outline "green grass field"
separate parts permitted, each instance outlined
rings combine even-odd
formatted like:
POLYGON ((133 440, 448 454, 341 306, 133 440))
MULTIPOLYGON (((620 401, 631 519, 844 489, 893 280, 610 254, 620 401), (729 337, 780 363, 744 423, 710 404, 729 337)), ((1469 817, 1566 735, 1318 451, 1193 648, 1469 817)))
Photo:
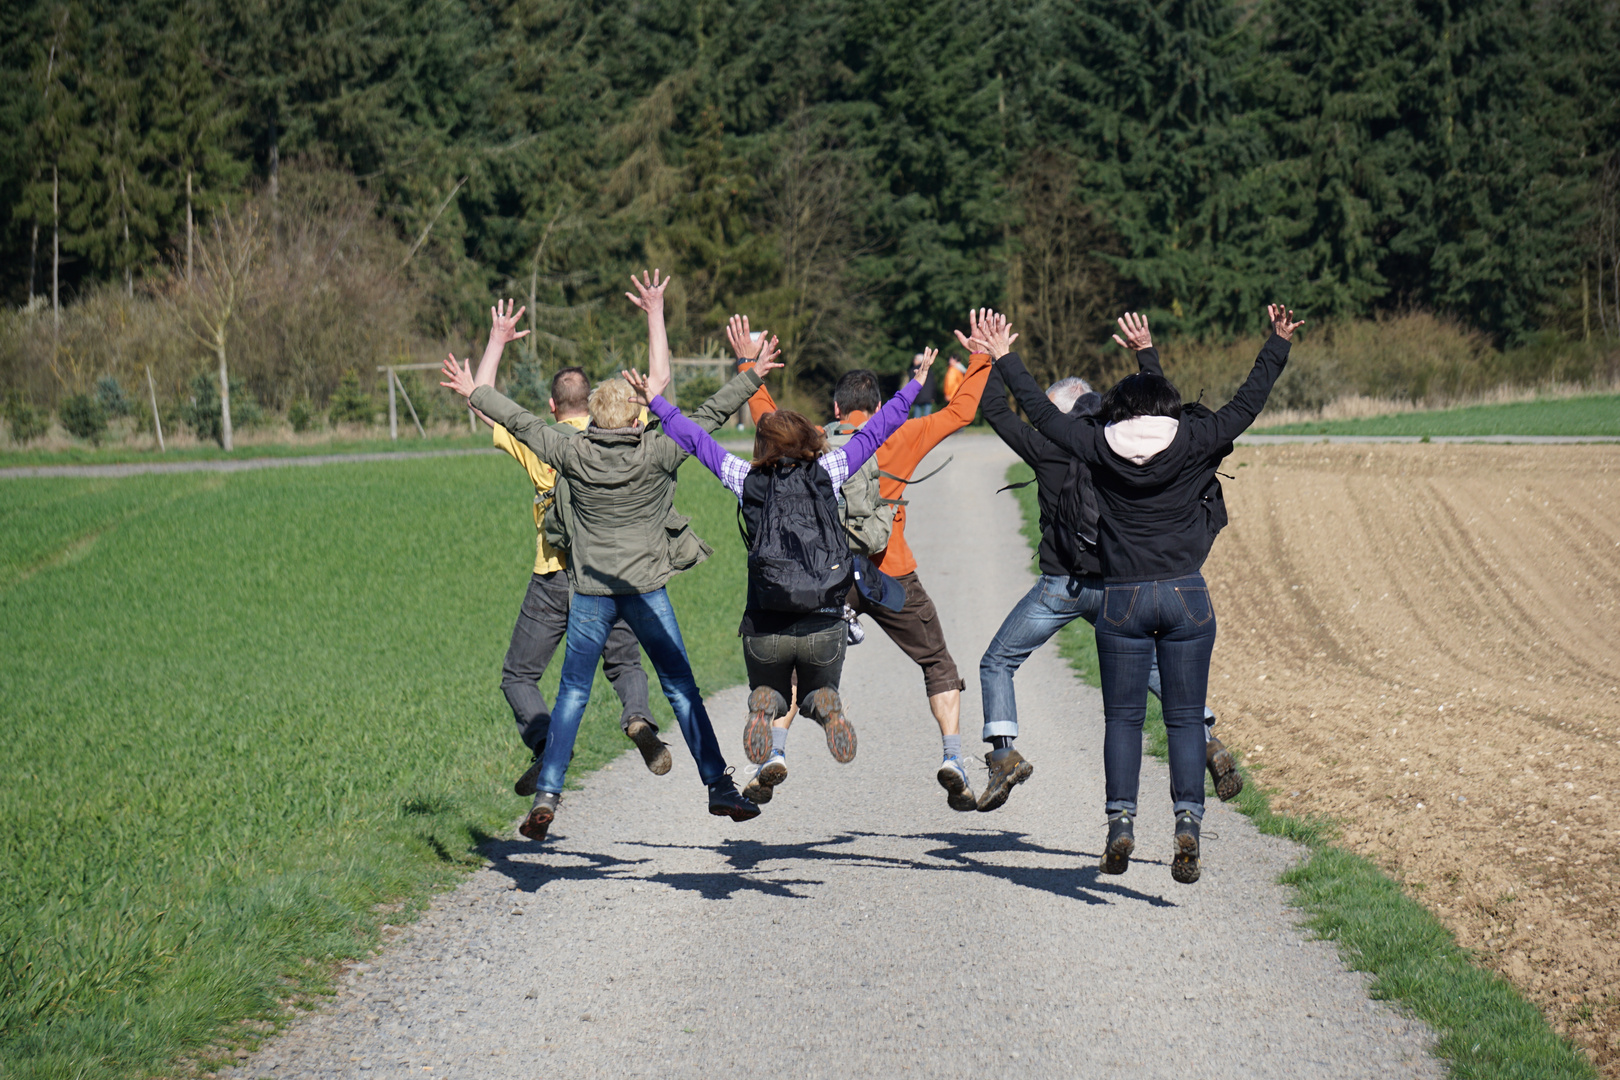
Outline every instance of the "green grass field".
POLYGON ((1442 411, 1407 413, 1358 419, 1299 423, 1252 429, 1257 434, 1353 435, 1382 436, 1489 436, 1493 435, 1620 436, 1620 395, 1600 395, 1558 399, 1552 398, 1506 404, 1477 406, 1442 411))
MULTIPOLYGON (((509 788, 526 760, 498 685, 500 662, 533 563, 532 487, 504 456, 107 480, 31 479, 0 482, 0 621, 8 644, 0 661, 9 742, 0 787, 0 1072, 7 1078, 145 1077, 218 1038, 236 1020, 281 1016, 285 1000, 325 988, 333 960, 369 951, 382 923, 410 918, 377 907, 418 901, 476 863, 476 844, 509 828, 526 806, 509 788)), ((732 497, 695 463, 685 466, 679 501, 717 555, 670 586, 702 687, 715 691, 745 678, 734 631, 745 581, 732 497)), ((599 674, 575 769, 589 770, 627 746, 617 728, 618 703, 599 674)))
MULTIPOLYGON (((1557 1034, 1537 1009, 1501 977, 1477 965, 1441 922, 1370 861, 1335 844, 1335 823, 1273 813, 1267 790, 1257 780, 1254 765, 1245 765, 1246 785, 1232 805, 1253 820, 1260 831, 1305 844, 1310 857, 1283 876, 1283 883, 1293 887, 1308 929, 1338 944, 1341 957, 1350 968, 1372 974, 1371 996, 1399 1003, 1431 1026, 1439 1037, 1436 1053, 1448 1062, 1452 1076, 1468 1080, 1595 1080, 1597 1073, 1580 1050, 1557 1034)), ((1099 685, 1095 639, 1090 625, 1078 620, 1059 633, 1058 647, 1084 681, 1099 685)), ((1167 746, 1158 702, 1149 695, 1144 745, 1147 752, 1163 759, 1167 746)), ((1023 510, 1023 532, 1033 548, 1039 544, 1038 508, 1034 486, 1014 490, 1023 510)), ((1020 483, 1033 478, 1033 470, 1021 463, 1008 469, 1007 483, 1020 483)), ((1206 777, 1207 799, 1216 799, 1206 777)))

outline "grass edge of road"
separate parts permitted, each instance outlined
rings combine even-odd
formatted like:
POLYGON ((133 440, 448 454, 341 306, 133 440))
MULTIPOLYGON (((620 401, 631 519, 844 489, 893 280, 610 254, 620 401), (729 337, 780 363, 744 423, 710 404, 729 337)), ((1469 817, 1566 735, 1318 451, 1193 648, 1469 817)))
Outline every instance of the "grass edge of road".
MULTIPOLYGON (((1553 1030, 1540 1010, 1498 974, 1475 963, 1470 952, 1458 945, 1450 930, 1370 860, 1336 844, 1337 829, 1332 821, 1274 813, 1267 790, 1256 781, 1254 766, 1247 767, 1245 789, 1231 805, 1253 821, 1259 831, 1305 845, 1309 855, 1279 879, 1294 890, 1295 903, 1307 915, 1301 924, 1320 938, 1334 941, 1345 965, 1372 976, 1369 996, 1397 1003, 1436 1030, 1435 1054, 1446 1061, 1453 1076, 1474 1080, 1594 1080, 1598 1074, 1584 1052, 1553 1030)), ((1059 650, 1085 683, 1099 685, 1094 639, 1089 624, 1077 620, 1059 633, 1059 650)), ((1022 511, 1023 532, 1033 551, 1039 540, 1035 487, 1014 490, 1022 511)), ((1157 702, 1150 697, 1145 738, 1147 752, 1165 758, 1165 736, 1157 702)), ((1007 470, 1008 484, 1032 480, 1034 471, 1020 462, 1007 470)))

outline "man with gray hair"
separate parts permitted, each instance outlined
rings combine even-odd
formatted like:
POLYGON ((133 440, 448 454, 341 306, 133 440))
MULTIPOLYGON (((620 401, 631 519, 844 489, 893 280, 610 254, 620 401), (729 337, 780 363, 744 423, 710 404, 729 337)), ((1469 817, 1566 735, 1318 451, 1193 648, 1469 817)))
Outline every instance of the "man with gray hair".
MULTIPOLYGON (((1012 745, 1019 732, 1013 678, 1021 664, 1064 626, 1080 617, 1094 625, 1104 596, 1097 550, 1098 508, 1088 468, 1015 415, 999 371, 992 370, 981 405, 984 417, 997 434, 1034 470, 1040 514, 1039 580, 1006 617, 981 660, 980 675, 984 720, 983 739, 993 747, 985 758, 990 773, 976 808, 983 813, 1004 805, 1013 787, 1027 779, 1034 769, 1012 745)), ((1229 752, 1212 734, 1214 716, 1206 707, 1207 764, 1223 801, 1237 796, 1243 781, 1229 752)), ((1061 411, 1083 415, 1094 413, 1102 400, 1082 378, 1070 376, 1051 384, 1046 395, 1061 411)), ((1129 312, 1118 321, 1125 338, 1114 336, 1116 342, 1135 351, 1141 370, 1163 374, 1143 316, 1129 312)), ((1150 677, 1150 690, 1159 693, 1157 666, 1150 677)))

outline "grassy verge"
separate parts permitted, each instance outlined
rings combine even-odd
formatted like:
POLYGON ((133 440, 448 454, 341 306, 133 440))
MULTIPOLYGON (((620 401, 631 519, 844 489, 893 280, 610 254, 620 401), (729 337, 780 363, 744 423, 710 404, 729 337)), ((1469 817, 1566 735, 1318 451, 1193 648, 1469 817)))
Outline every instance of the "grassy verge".
POLYGON ((1495 435, 1620 436, 1620 395, 1597 395, 1543 400, 1344 420, 1296 423, 1254 429, 1255 434, 1360 435, 1377 436, 1486 436, 1495 435))
MULTIPOLYGON (((324 991, 334 960, 368 952, 381 926, 477 863, 476 844, 509 827, 525 806, 509 789, 525 760, 498 685, 501 658, 533 563, 528 481, 507 459, 455 458, 232 474, 21 480, 0 485, 0 618, 8 642, 0 657, 8 747, 0 766, 0 1074, 8 1078, 129 1078, 173 1071, 176 1057, 253 1035, 239 1020, 277 1020, 287 1000, 324 991)), ((689 464, 678 500, 718 550, 715 558, 671 584, 701 686, 715 690, 745 677, 732 632, 744 582, 738 545, 731 541, 735 502, 701 469, 689 464)), ((600 675, 580 740, 576 771, 593 768, 626 746, 616 727, 617 702, 600 675)), ((543 687, 554 693, 557 663, 543 687)))
MULTIPOLYGON (((1371 996, 1398 1002, 1432 1027, 1440 1038, 1435 1051, 1449 1063, 1452 1075, 1471 1080, 1589 1080, 1598 1074, 1580 1050, 1554 1032, 1538 1009, 1498 975, 1476 965, 1450 932, 1371 861, 1334 844, 1336 832, 1331 822, 1273 813, 1267 791, 1257 783, 1251 766, 1244 790, 1233 804, 1263 832, 1305 844, 1308 858, 1281 878, 1294 889, 1308 929, 1335 942, 1346 965, 1372 975, 1371 996)), ((1078 620, 1059 634, 1059 649, 1086 682, 1098 685, 1095 639, 1089 626, 1078 620)), ((1164 731, 1156 702, 1150 698, 1145 747, 1158 757, 1165 754, 1164 731)), ((1017 489, 1023 510, 1024 533, 1033 545, 1038 541, 1035 488, 1017 489)), ((1008 470, 1008 483, 1023 482, 1034 474, 1021 463, 1008 470)))
POLYGON ((432 450, 486 448, 491 446, 488 433, 432 436, 422 439, 413 433, 396 440, 385 438, 335 438, 328 441, 292 442, 239 442, 235 450, 228 453, 215 445, 176 447, 164 452, 113 445, 94 447, 87 445, 58 450, 34 449, 11 449, 0 452, 0 468, 60 465, 89 465, 228 460, 275 457, 299 457, 334 454, 384 453, 432 450))

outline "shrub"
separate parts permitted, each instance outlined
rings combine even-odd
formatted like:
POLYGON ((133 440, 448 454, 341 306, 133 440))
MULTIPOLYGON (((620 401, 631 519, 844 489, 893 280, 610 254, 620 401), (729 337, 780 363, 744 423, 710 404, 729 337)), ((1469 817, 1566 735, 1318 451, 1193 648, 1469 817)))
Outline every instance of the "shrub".
POLYGON ((13 441, 19 444, 25 444, 44 435, 48 429, 49 415, 47 411, 36 408, 18 396, 14 395, 8 398, 5 408, 5 418, 13 441))
POLYGON ((351 368, 345 372, 330 400, 329 421, 334 426, 340 423, 355 423, 370 424, 374 422, 377 409, 372 397, 361 387, 357 373, 351 368))
POLYGON ((314 424, 318 417, 313 405, 307 397, 302 397, 292 402, 288 409, 287 419, 294 432, 301 433, 308 431, 314 424))
MULTIPOLYGON (((194 376, 189 384, 190 400, 179 409, 179 417, 201 439, 211 440, 223 445, 223 421, 217 378, 213 373, 204 371, 194 376)), ((262 424, 266 416, 255 399, 234 377, 230 381, 232 426, 234 430, 250 428, 262 424)))
POLYGON ((94 445, 99 446, 106 430, 108 419, 107 411, 97 397, 87 394, 75 394, 63 399, 57 411, 63 426, 68 432, 76 437, 90 441, 94 445))
POLYGON ((693 376, 685 380, 678 386, 676 394, 679 407, 688 412, 700 406, 721 388, 721 382, 716 376, 706 373, 693 376))
POLYGON ((128 416, 132 413, 132 407, 117 378, 108 374, 97 380, 95 387, 95 395, 110 419, 128 416))
POLYGON ((549 380, 544 378, 541 365, 537 362, 525 361, 513 365, 505 381, 504 393, 512 400, 531 412, 542 416, 546 415, 549 398, 549 380))

